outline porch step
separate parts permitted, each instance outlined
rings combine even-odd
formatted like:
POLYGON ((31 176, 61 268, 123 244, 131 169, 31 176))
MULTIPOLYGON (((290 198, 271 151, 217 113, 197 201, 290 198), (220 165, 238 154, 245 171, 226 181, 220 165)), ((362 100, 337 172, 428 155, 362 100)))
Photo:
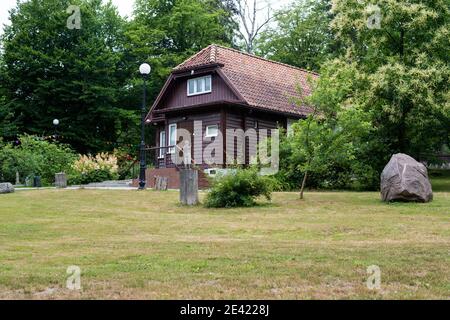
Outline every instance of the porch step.
POLYGON ((131 187, 132 185, 132 180, 119 180, 115 181, 107 181, 95 183, 90 183, 84 186, 91 187, 99 187, 112 188, 116 188, 131 187))

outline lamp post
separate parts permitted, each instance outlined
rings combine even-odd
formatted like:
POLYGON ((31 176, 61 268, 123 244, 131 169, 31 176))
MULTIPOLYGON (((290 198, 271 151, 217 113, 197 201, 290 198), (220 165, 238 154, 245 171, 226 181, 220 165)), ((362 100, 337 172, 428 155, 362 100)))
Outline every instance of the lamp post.
POLYGON ((58 119, 54 119, 53 121, 54 129, 54 135, 56 141, 57 139, 57 128, 59 124, 60 123, 58 119))
POLYGON ((146 185, 146 173, 145 175, 146 167, 145 144, 145 127, 146 105, 146 82, 147 78, 151 71, 150 65, 146 63, 142 63, 139 68, 140 73, 143 77, 143 99, 141 111, 141 132, 140 155, 140 162, 139 185, 139 190, 144 190, 146 185))

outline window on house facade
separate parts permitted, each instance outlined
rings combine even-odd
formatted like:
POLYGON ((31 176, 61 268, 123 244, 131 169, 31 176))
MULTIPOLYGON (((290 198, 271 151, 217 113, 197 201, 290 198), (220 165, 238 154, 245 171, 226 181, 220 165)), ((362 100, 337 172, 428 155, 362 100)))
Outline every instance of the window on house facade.
MULTIPOLYGON (((169 132, 168 146, 175 146, 176 144, 176 131, 177 125, 175 124, 170 124, 169 127, 169 132)), ((172 154, 175 152, 175 148, 173 147, 172 147, 168 149, 168 153, 172 154)))
POLYGON ((293 130, 292 126, 296 121, 297 120, 288 118, 287 121, 287 136, 292 136, 293 132, 293 130))
POLYGON ((218 125, 209 125, 211 126, 206 126, 206 132, 205 137, 216 137, 218 134, 218 129, 219 131, 218 125))
POLYGON ((205 76, 197 78, 189 79, 187 82, 187 90, 188 96, 190 96, 202 94, 211 92, 211 75, 207 75, 209 76, 205 76))
POLYGON ((163 158, 164 156, 165 151, 166 151, 164 147, 166 146, 166 133, 164 130, 160 132, 159 139, 159 147, 160 145, 159 154, 159 158, 163 158))

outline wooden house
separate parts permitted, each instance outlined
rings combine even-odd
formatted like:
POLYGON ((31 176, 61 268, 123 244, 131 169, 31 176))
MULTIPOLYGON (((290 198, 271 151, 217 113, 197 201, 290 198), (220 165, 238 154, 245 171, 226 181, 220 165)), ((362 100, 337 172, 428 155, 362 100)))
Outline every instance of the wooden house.
MULTIPOLYGON (((212 164, 202 160, 202 154, 211 142, 215 142, 220 137, 223 148, 214 152, 223 152, 223 159, 236 157, 237 151, 228 152, 235 141, 227 141, 226 129, 241 129, 245 131, 251 128, 256 130, 265 129, 269 131, 281 127, 289 131, 293 122, 305 117, 312 111, 308 108, 296 106, 291 98, 310 94, 309 78, 315 78, 319 75, 298 68, 217 45, 210 45, 174 68, 147 115, 146 123, 156 127, 156 140, 152 149, 156 154, 155 168, 147 170, 147 185, 152 187, 156 176, 166 176, 169 180, 169 188, 178 188, 179 184, 177 166, 174 162, 174 157, 177 150, 176 146, 180 139, 177 133, 183 129, 191 133, 191 157, 201 169, 200 186, 204 187, 208 184, 203 175, 213 175, 219 170, 226 170, 227 164, 212 164)), ((245 139, 245 163, 249 161, 249 145, 258 144, 259 136, 245 139)))

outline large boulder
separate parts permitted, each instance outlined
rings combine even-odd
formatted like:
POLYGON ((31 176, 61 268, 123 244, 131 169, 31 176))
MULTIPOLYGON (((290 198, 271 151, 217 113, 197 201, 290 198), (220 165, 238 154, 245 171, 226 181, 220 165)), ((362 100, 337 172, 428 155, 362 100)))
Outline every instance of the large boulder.
POLYGON ((13 193, 14 191, 14 186, 10 183, 0 183, 0 194, 13 193))
POLYGON ((389 162, 385 167, 381 175, 381 195, 383 201, 404 201, 427 202, 431 201, 433 199, 432 188, 428 178, 427 168, 421 163, 417 161, 408 155, 399 153, 392 156, 389 162))

